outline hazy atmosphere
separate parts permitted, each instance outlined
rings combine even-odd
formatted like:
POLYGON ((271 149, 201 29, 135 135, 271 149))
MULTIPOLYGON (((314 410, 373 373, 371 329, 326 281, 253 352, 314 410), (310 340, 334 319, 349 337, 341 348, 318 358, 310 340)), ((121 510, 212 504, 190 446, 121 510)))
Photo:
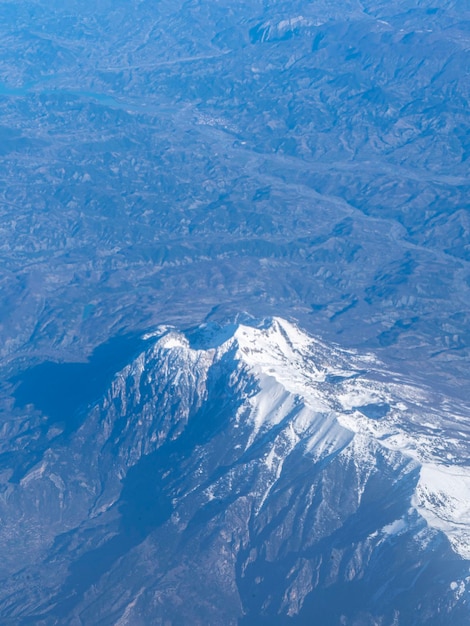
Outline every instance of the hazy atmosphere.
POLYGON ((100 0, 92 5, 72 0, 0 1, 0 588, 0 623, 16 625, 169 625, 468 626, 470 615, 470 231, 469 188, 470 8, 467 2, 295 0, 100 0))

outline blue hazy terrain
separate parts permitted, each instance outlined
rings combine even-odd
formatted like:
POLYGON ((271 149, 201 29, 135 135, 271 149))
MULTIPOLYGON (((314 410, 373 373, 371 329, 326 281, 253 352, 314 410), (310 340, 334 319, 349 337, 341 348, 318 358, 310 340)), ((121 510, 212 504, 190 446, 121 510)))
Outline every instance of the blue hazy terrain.
MULTIPOLYGON (((27 497, 17 490, 48 456, 78 454, 94 436, 90 420, 97 410, 105 422, 117 382, 154 339, 146 337, 160 324, 182 328, 196 347, 200 324, 212 324, 229 339, 240 317, 259 320, 275 315, 295 322, 307 332, 343 349, 375 354, 391 373, 441 394, 470 411, 470 220, 469 195, 470 8, 467 1, 267 0, 100 0, 92 5, 74 0, 0 1, 0 408, 1 412, 0 489, 23 520, 62 516, 49 504, 46 487, 27 497)), ((94 614, 89 593, 108 569, 116 579, 136 566, 129 554, 177 511, 172 504, 185 477, 174 475, 178 459, 192 469, 193 450, 207 446, 242 403, 236 392, 224 396, 229 377, 222 373, 225 359, 210 386, 208 403, 185 434, 169 429, 160 454, 139 443, 142 457, 128 465, 118 437, 111 444, 120 463, 88 467, 86 454, 69 476, 116 473, 123 487, 103 522, 93 522, 94 504, 77 496, 73 514, 44 542, 35 522, 21 531, 32 541, 18 549, 15 536, 19 521, 6 510, 0 624, 124 624, 125 607, 113 613, 114 599, 108 595, 94 614), (64 587, 41 581, 41 569, 56 564, 64 587), (36 590, 22 600, 30 576, 36 590)), ((326 611, 334 602, 333 591, 313 591, 301 608, 266 609, 265 596, 255 596, 236 570, 241 604, 213 613, 202 603, 191 615, 150 600, 136 625, 174 618, 175 623, 242 624, 309 623, 312 615, 323 624, 372 625, 378 614, 364 599, 368 585, 357 581, 358 594, 343 580, 335 590, 352 614, 326 611)), ((436 606, 419 617, 411 596, 400 600, 401 621, 394 622, 393 602, 384 602, 383 625, 439 624, 436 606)), ((461 575, 459 560, 441 543, 420 584, 438 587, 440 557, 453 569, 445 584, 461 575)), ((353 408, 376 424, 386 419, 391 405, 383 399, 359 404, 353 408)), ((396 559, 405 574, 400 588, 412 589, 415 571, 386 550, 381 560, 396 559)), ((267 573, 257 575, 267 589, 288 575, 287 565, 267 573)), ((375 564, 365 575, 379 599, 390 582, 377 582, 375 564)), ((195 512, 192 524, 206 525, 218 500, 195 512)), ((326 381, 334 385, 363 375, 331 372, 326 381)), ((467 624, 468 610, 460 605, 453 619, 456 626, 467 624)), ((189 553, 197 530, 189 530, 180 551, 189 553)), ((136 573, 136 595, 149 575, 136 573)), ((133 398, 129 415, 138 415, 141 400, 133 398)), ((213 476, 223 475, 225 464, 214 461, 213 476)), ((185 594, 203 595, 185 579, 185 594)), ((228 495, 220 505, 226 511, 236 499, 228 495)), ((407 498, 416 476, 402 488, 407 498)), ((116 432, 125 431, 125 410, 116 432)), ((206 335, 200 345, 212 347, 206 335)), ((305 476, 298 467, 291 476, 305 476)))
POLYGON ((1 3, 0 108, 2 268, 1 348, 3 361, 83 358, 112 336, 166 321, 190 323, 247 311, 256 315, 281 314, 300 320, 304 327, 346 345, 369 348, 436 382, 467 390, 468 380, 470 257, 468 202, 468 9, 466 3, 352 2, 99 2, 94 9, 77 2, 23 2, 1 3))

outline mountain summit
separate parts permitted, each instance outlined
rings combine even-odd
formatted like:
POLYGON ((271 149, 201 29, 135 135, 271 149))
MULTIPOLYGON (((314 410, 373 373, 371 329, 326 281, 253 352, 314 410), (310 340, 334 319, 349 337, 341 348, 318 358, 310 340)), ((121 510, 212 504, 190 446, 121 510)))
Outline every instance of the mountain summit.
POLYGON ((37 453, 37 463, 16 481, 5 473, 4 496, 0 504, 2 543, 15 558, 4 560, 0 612, 8 624, 113 624, 139 626, 151 624, 308 624, 366 626, 469 624, 470 477, 468 413, 448 400, 387 371, 374 356, 345 351, 312 338, 290 322, 275 317, 258 324, 251 321, 222 327, 205 325, 182 332, 165 326, 146 336, 146 350, 120 371, 97 403, 88 407, 74 429, 49 428, 46 446, 37 453))

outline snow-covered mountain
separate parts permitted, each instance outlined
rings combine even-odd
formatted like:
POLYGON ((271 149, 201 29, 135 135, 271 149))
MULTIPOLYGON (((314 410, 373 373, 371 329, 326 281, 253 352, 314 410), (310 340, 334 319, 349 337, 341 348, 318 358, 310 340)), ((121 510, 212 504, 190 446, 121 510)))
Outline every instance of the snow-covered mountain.
MULTIPOLYGON (((205 325, 182 332, 164 326, 146 336, 146 349, 115 376, 106 394, 68 427, 47 424, 47 416, 40 416, 46 443, 36 447, 36 464, 22 473, 3 470, 0 539, 4 548, 0 608, 5 624, 109 624, 139 626, 151 624, 308 624, 361 626, 467 625, 470 619, 470 442, 469 409, 385 370, 373 355, 359 355, 317 341, 286 320, 274 318, 260 324, 247 320, 222 327, 205 325)), ((4 428, 6 440, 20 437, 13 422, 4 428)))

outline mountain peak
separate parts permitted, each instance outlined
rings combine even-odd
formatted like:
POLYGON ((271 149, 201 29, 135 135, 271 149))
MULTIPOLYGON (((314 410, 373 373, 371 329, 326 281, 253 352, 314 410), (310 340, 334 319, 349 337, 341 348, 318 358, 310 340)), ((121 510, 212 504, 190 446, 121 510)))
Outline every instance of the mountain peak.
POLYGON ((432 527, 445 533, 456 552, 465 558, 470 558, 470 509, 464 505, 470 490, 470 470, 466 467, 453 467, 452 460, 462 456, 457 450, 462 438, 443 437, 439 434, 442 422, 458 424, 444 398, 437 398, 431 391, 413 386, 398 376, 384 371, 379 361, 369 354, 361 355, 326 345, 310 336, 293 323, 277 316, 257 322, 251 319, 221 326, 206 324, 185 334, 169 329, 157 342, 156 347, 175 353, 182 352, 180 358, 188 360, 189 368, 202 367, 204 374, 200 378, 208 379, 210 368, 224 359, 224 367, 230 369, 232 379, 242 379, 248 375, 257 383, 242 401, 236 417, 238 425, 243 416, 246 425, 251 423, 251 431, 244 445, 246 450, 272 429, 283 429, 292 446, 299 446, 317 460, 338 454, 356 437, 389 451, 399 453, 419 468, 420 477, 410 502, 432 527))

